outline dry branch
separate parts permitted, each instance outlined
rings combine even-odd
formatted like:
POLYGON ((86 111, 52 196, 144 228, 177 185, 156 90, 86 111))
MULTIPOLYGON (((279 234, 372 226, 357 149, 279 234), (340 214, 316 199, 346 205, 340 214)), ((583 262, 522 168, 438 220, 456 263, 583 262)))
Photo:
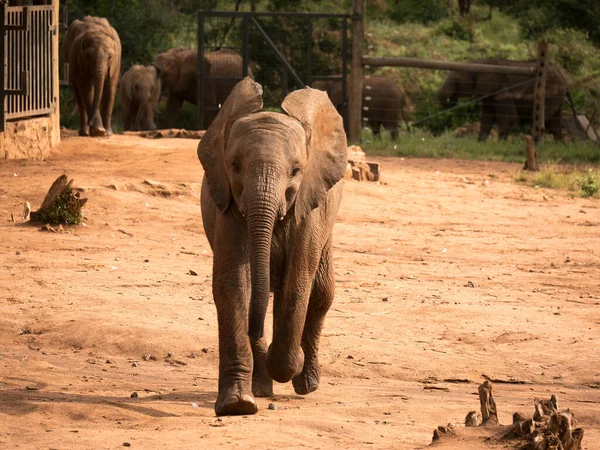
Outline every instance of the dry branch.
POLYGON ((31 212, 30 217, 31 222, 43 222, 55 224, 76 224, 80 222, 82 217, 81 209, 87 202, 87 198, 80 198, 80 193, 72 189, 73 180, 69 180, 67 175, 63 174, 57 178, 50 188, 41 206, 37 211, 31 212))
POLYGON ((499 424, 498 420, 496 406, 495 402, 493 398, 492 389, 492 384, 487 380, 480 385, 478 389, 480 401, 482 421, 482 425, 495 424, 499 424))

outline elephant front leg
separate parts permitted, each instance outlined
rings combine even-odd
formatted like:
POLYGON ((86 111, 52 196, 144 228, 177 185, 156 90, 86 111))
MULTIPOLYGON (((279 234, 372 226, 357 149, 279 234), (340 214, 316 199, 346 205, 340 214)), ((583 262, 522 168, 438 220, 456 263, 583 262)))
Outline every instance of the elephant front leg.
POLYGON ((167 128, 173 128, 175 125, 179 115, 183 102, 183 98, 177 95, 170 94, 167 101, 165 116, 166 114, 166 122, 167 128))
POLYGON ((87 115, 85 98, 82 89, 81 83, 77 81, 76 77, 72 74, 70 74, 73 88, 75 96, 77 103, 79 115, 79 136, 89 136, 89 128, 87 124, 87 115))
POLYGON ((109 136, 113 134, 112 125, 112 112, 113 110, 117 85, 116 80, 112 80, 108 78, 105 83, 103 91, 103 97, 101 103, 101 114, 102 122, 106 131, 106 135, 109 136))
MULTIPOLYGON (((248 284, 242 284, 230 277, 224 277, 222 270, 219 278, 214 277, 213 288, 214 300, 217 307, 219 334, 219 383, 218 396, 215 406, 215 412, 217 416, 254 414, 259 410, 252 393, 252 376, 253 366, 252 351, 247 333, 248 299, 248 284)), ((215 274, 219 273, 215 267, 215 274)))
POLYGON ((305 395, 318 389, 320 378, 320 366, 318 356, 319 341, 325 317, 333 301, 335 284, 334 277, 334 271, 331 250, 331 242, 330 240, 323 251, 318 269, 315 278, 309 302, 302 338, 301 346, 304 353, 304 365, 301 373, 292 379, 292 381, 296 394, 305 395))
POLYGON ((248 333, 248 309, 250 294, 250 271, 245 236, 240 234, 239 225, 221 217, 222 220, 217 220, 214 247, 213 276, 213 295, 217 310, 219 334, 219 383, 218 396, 215 406, 217 416, 254 414, 259 410, 252 393, 253 356, 248 333), (230 236, 238 236, 237 241, 232 240, 230 236))
POLYGON ((254 342, 251 341, 251 345, 253 357, 252 386, 252 392, 257 397, 268 397, 273 395, 273 380, 268 374, 266 365, 268 350, 268 345, 264 336, 254 342))
POLYGON ((489 136, 491 132, 493 125, 495 121, 495 113, 494 106, 489 104, 483 103, 482 108, 482 115, 480 125, 480 131, 478 139, 481 142, 486 140, 489 136))

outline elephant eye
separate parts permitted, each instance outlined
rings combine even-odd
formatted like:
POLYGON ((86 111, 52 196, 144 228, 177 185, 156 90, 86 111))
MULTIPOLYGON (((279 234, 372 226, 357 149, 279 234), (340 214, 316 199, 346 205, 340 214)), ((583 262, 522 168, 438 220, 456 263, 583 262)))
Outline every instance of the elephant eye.
POLYGON ((231 163, 231 168, 234 173, 240 173, 241 169, 241 168, 240 164, 238 160, 233 160, 231 163))
POLYGON ((291 176, 294 177, 298 175, 301 171, 300 167, 296 167, 292 169, 291 176))

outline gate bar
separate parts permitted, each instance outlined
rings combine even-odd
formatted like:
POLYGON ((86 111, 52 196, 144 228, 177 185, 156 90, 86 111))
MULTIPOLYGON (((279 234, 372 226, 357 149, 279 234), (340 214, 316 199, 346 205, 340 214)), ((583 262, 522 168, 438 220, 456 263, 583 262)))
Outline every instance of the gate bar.
POLYGON ((248 75, 249 56, 248 51, 249 51, 248 44, 249 35, 248 22, 248 16, 244 16, 242 20, 242 34, 243 32, 242 41, 243 39, 242 46, 242 57, 243 63, 242 72, 243 78, 247 77, 248 75))
POLYGON ((522 67, 476 63, 462 63, 422 59, 397 57, 391 58, 381 58, 362 56, 362 64, 375 67, 382 67, 386 66, 397 67, 405 67, 459 71, 468 72, 491 73, 513 74, 534 76, 536 72, 535 62, 532 62, 531 67, 522 67))
POLYGON ((6 58, 7 52, 7 35, 5 25, 6 21, 7 3, 0 2, 0 132, 5 132, 6 128, 6 114, 7 106, 5 92, 5 80, 7 64, 6 58))
POLYGON ((198 63, 197 86, 197 104, 196 113, 197 125, 199 129, 203 129, 204 123, 204 32, 205 18, 201 11, 198 15, 198 31, 197 35, 198 53, 198 63))
POLYGON ((280 61, 286 68, 291 76, 293 77, 294 81, 298 84, 300 88, 304 88, 305 85, 290 65, 285 58, 279 51, 273 42, 264 30, 260 25, 254 16, 252 16, 251 19, 254 24, 257 28, 259 32, 265 40, 275 53, 277 57, 280 61))
POLYGON ((306 48, 306 85, 310 86, 312 83, 312 58, 313 36, 313 27, 312 20, 308 18, 307 23, 306 48))

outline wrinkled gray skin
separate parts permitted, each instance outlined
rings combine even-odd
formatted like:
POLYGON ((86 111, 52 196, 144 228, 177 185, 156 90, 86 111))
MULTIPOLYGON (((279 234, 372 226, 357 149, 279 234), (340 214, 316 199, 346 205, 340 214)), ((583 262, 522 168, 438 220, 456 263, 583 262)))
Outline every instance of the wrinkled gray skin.
MULTIPOLYGON (((487 139, 494 124, 499 125, 499 139, 506 139, 519 118, 531 122, 533 111, 533 93, 534 83, 532 82, 486 98, 482 100, 482 113, 479 140, 483 141, 487 139)), ((524 75, 460 72, 450 72, 439 92, 439 100, 444 107, 454 107, 459 97, 472 97, 476 98, 496 92, 532 78, 524 75)), ((552 133, 556 140, 562 140, 562 109, 565 97, 568 91, 566 81, 558 69, 550 63, 547 72, 545 107, 545 125, 546 131, 552 133)), ((521 67, 535 67, 536 61, 519 61, 482 59, 469 62, 496 65, 505 65, 521 67)))
POLYGON ((155 130, 156 126, 154 120, 157 106, 161 93, 161 84, 159 71, 155 66, 151 65, 144 66, 140 65, 135 65, 125 72, 121 78, 120 84, 121 106, 122 104, 125 131, 130 131, 155 130))
POLYGON ((80 120, 79 135, 103 136, 112 134, 112 114, 119 76, 121 60, 121 43, 118 35, 105 18, 87 16, 81 20, 76 20, 71 23, 63 39, 63 59, 69 63, 69 75, 74 91, 78 107, 80 120))
POLYGON ((342 179, 346 165, 346 139, 341 118, 325 94, 309 88, 296 91, 287 96, 281 107, 286 113, 262 112, 262 87, 247 77, 236 86, 199 144, 198 155, 205 171, 201 195, 202 217, 206 235, 214 252, 213 273, 213 295, 218 314, 219 336, 219 387, 215 410, 217 415, 254 414, 259 409, 253 396, 270 396, 273 392, 273 380, 283 383, 292 380, 295 392, 307 395, 318 388, 320 373, 318 346, 324 318, 334 298, 334 274, 332 258, 332 231, 342 194, 342 179), (274 293, 273 341, 268 348, 264 334, 264 323, 270 292, 274 293))
MULTIPOLYGON (((406 114, 407 101, 404 93, 391 78, 383 76, 370 76, 363 78, 362 98, 363 104, 362 119, 366 118, 375 138, 380 138, 380 128, 383 127, 389 131, 393 140, 397 140, 398 132, 398 124, 401 116, 408 130, 410 128, 406 114)), ((312 87, 327 92, 332 102, 339 111, 342 106, 342 85, 341 80, 319 80, 312 83, 312 87)), ((348 76, 348 85, 351 80, 348 76)))
MULTIPOLYGON (((168 95, 166 110, 166 124, 168 128, 174 127, 184 101, 197 105, 197 77, 198 59, 197 51, 184 48, 174 48, 157 56, 153 63, 161 70, 162 91, 168 95)), ((204 63, 204 124, 207 128, 217 115, 219 106, 224 103, 234 86, 243 78, 242 59, 239 54, 231 50, 221 50, 205 54, 204 63)))

